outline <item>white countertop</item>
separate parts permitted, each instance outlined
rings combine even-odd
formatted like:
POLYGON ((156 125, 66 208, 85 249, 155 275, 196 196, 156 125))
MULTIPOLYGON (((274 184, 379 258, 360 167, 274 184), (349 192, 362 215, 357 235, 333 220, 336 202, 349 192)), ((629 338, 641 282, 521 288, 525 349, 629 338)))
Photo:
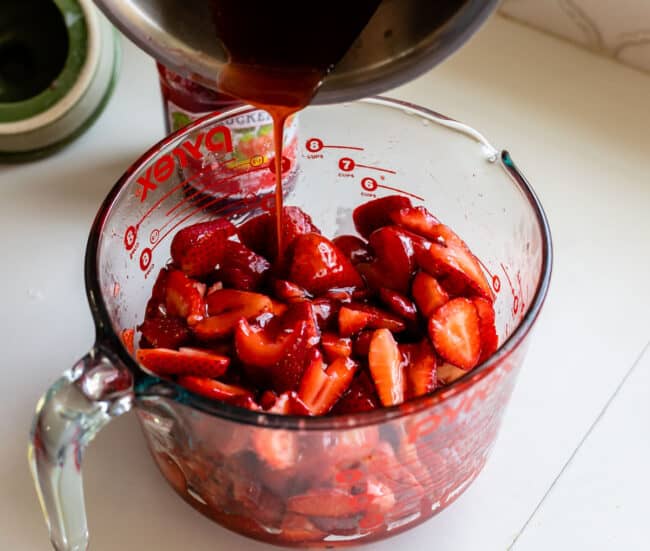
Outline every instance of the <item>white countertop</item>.
MULTIPOLYGON (((437 69, 392 94, 457 118, 481 130, 495 145, 507 148, 536 189, 551 221, 556 255, 551 291, 538 325, 493 454, 482 474, 459 500, 428 523, 371 549, 448 550, 649 549, 648 517, 650 488, 650 215, 650 77, 514 23, 495 17, 464 49, 437 69)), ((100 201, 131 161, 163 135, 163 120, 154 63, 125 42, 123 69, 117 89, 104 114, 81 139, 49 159, 24 165, 0 166, 0 224, 4 257, 0 288, 3 391, 0 396, 0 549, 16 551, 48 550, 48 539, 26 463, 26 441, 34 404, 49 384, 91 346, 94 331, 83 288, 83 254, 89 228, 100 201)), ((173 551, 261 550, 271 548, 234 535, 206 520, 175 496, 156 471, 132 414, 113 422, 90 447, 85 459, 85 478, 92 550, 173 551)))

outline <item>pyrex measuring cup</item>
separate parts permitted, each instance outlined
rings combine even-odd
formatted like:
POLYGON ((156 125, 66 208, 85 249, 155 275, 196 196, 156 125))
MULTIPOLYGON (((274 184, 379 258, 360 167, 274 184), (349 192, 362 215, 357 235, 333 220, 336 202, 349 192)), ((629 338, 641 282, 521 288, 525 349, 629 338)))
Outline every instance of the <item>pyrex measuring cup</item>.
POLYGON ((206 400, 140 369, 125 343, 141 320, 158 270, 168 262, 170 240, 178 229, 198 221, 226 215, 237 224, 274 203, 264 183, 274 165, 263 158, 232 159, 231 135, 225 120, 251 111, 246 107, 204 119, 155 145, 129 169, 104 201, 91 231, 86 254, 86 287, 97 330, 97 341, 92 350, 50 388, 38 405, 30 445, 30 461, 54 545, 59 550, 85 549, 87 537, 81 475, 82 452, 96 433, 114 417, 134 407, 154 459, 165 478, 189 504, 222 525, 247 536, 285 546, 333 546, 377 540, 415 526, 450 505, 480 472, 494 441, 526 349, 527 339, 547 293, 551 269, 551 240, 546 218, 536 197, 507 153, 496 149, 472 128, 412 105, 384 99, 371 99, 356 103, 313 107, 301 113, 297 156, 284 158, 286 204, 303 207, 326 236, 353 232, 351 210, 371 198, 397 193, 423 204, 460 234, 484 263, 496 296, 497 328, 502 346, 492 358, 445 388, 401 406, 339 417, 309 418, 270 415, 206 400))

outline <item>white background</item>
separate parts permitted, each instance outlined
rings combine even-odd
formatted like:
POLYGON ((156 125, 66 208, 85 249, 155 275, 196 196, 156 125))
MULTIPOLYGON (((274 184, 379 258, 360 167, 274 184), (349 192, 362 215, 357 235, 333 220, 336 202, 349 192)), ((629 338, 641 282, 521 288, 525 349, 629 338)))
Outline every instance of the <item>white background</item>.
MULTIPOLYGON (((483 473, 455 504, 426 524, 371 549, 447 550, 650 549, 650 353, 647 348, 650 335, 650 77, 552 38, 496 17, 460 52, 432 72, 391 94, 457 118, 481 130, 497 146, 508 148, 537 191, 549 217, 554 236, 556 260, 552 286, 494 452, 483 473)), ((94 333, 83 287, 83 254, 89 228, 100 201, 131 161, 163 135, 163 119, 154 62, 126 42, 123 69, 114 97, 97 123, 79 140, 52 158, 24 165, 0 166, 0 233, 2 239, 0 344, 4 350, 0 402, 0 550, 48 550, 48 540, 26 463, 27 436, 34 404, 48 385, 90 347, 94 333)), ((206 551, 271 549, 230 533, 209 522, 176 497, 155 469, 132 414, 116 420, 94 441, 85 458, 85 476, 92 549, 130 551, 152 549, 206 551)))

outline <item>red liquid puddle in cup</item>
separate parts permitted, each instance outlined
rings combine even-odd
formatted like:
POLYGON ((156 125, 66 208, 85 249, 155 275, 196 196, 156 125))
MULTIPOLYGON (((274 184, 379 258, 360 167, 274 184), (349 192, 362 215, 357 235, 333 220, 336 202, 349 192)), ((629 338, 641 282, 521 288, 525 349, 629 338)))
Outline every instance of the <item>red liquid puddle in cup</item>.
POLYGON ((312 17, 307 12, 315 8, 307 3, 283 2, 258 3, 254 7, 239 0, 210 0, 217 35, 229 54, 229 63, 219 75, 218 87, 221 91, 267 111, 273 118, 276 185, 275 202, 278 258, 282 258, 284 248, 281 225, 282 201, 282 151, 284 124, 287 118, 308 105, 325 76, 344 55, 366 25, 382 0, 333 0, 319 4, 312 17), (315 25, 305 24, 314 19, 315 25))

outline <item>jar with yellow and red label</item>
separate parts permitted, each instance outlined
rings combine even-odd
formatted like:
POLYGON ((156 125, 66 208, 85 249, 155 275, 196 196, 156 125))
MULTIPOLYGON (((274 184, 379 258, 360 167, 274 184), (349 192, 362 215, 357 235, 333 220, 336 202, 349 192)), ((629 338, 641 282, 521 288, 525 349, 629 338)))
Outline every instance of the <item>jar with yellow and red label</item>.
MULTIPOLYGON (((250 110, 227 119, 223 124, 229 129, 229 154, 227 158, 220 157, 218 161, 218 173, 230 172, 231 176, 218 190, 219 195, 227 194, 230 199, 236 200, 252 194, 259 196, 273 193, 275 188, 273 133, 272 118, 265 110, 250 110), (261 167, 269 167, 267 171, 261 167)), ((220 113, 244 105, 240 100, 204 86, 180 75, 159 63, 158 68, 163 103, 166 132, 170 134, 211 113, 220 113)), ((293 172, 297 161, 298 138, 297 133, 298 118, 296 114, 285 122, 283 150, 283 169, 293 172)), ((218 188, 204 185, 208 175, 195 179, 196 184, 201 183, 202 195, 215 195, 218 188)), ((195 170, 201 169, 207 174, 205 158, 201 166, 189 167, 195 170)), ((217 172, 216 164, 212 173, 217 172)), ((187 161, 192 165, 192 157, 187 161)), ((290 183, 285 179, 285 186, 290 183)))

